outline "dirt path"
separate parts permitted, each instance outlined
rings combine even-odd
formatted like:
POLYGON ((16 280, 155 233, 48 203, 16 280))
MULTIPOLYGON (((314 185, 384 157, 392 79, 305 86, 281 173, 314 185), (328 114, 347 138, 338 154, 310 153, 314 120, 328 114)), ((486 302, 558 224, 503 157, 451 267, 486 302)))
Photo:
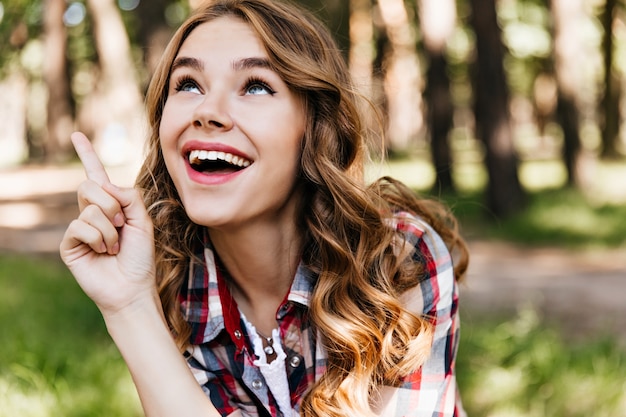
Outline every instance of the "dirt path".
POLYGON ((574 252, 556 248, 529 249, 499 242, 470 242, 471 264, 467 281, 462 287, 463 303, 470 312, 487 313, 494 311, 514 312, 518 309, 527 306, 534 306, 545 319, 560 326, 574 339, 600 334, 617 334, 622 341, 626 342, 626 249, 596 252, 574 252))
MULTIPOLYGON (((471 262, 467 280, 462 286, 462 306, 467 316, 492 313, 496 311, 513 313, 519 308, 530 304, 536 307, 547 320, 555 322, 574 337, 587 337, 591 334, 613 332, 626 342, 626 249, 600 252, 572 252, 557 248, 528 249, 501 242, 470 241, 471 262)), ((0 253, 43 254, 56 254, 59 242, 67 225, 77 214, 75 190, 84 177, 81 167, 66 168, 36 168, 0 171, 0 253)), ((108 168, 112 181, 120 185, 130 185, 135 177, 132 167, 108 168)))

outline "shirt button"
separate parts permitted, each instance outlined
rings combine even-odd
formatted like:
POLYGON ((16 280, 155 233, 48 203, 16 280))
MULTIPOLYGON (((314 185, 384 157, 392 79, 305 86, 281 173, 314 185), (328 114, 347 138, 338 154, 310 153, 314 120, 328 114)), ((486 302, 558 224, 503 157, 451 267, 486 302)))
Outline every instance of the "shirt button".
POLYGON ((301 360, 300 356, 297 355, 293 355, 295 356, 291 357, 289 363, 292 368, 296 368, 300 365, 301 361, 301 360))
POLYGON ((236 330, 234 331, 234 335, 237 339, 241 339, 242 335, 241 331, 240 330, 236 330))
POLYGON ((257 379, 252 382, 252 388, 256 390, 258 390, 262 388, 263 384, 261 380, 257 379))

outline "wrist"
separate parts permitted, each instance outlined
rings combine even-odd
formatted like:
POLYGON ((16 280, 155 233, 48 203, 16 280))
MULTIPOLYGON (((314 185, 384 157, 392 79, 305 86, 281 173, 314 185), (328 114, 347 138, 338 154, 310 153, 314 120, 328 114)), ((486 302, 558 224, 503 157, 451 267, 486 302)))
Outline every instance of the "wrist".
POLYGON ((109 334, 115 339, 118 333, 125 333, 135 327, 147 327, 166 325, 166 321, 163 312, 161 302, 155 289, 139 295, 131 302, 123 307, 114 309, 100 309, 109 334))

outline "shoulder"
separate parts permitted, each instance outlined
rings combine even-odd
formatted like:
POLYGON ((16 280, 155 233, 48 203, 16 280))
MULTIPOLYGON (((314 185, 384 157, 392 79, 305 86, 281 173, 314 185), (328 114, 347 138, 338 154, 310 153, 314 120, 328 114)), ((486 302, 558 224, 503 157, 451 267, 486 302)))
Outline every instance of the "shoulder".
POLYGON ((408 212, 401 211, 395 213, 391 220, 391 225, 399 234, 403 238, 400 243, 395 243, 396 254, 400 257, 411 255, 422 258, 427 262, 426 266, 428 270, 436 270, 440 272, 447 270, 452 270, 453 264, 451 255, 444 241, 434 229, 434 228, 419 216, 408 212))
POLYGON ((407 308, 414 313, 436 316, 436 311, 449 308, 456 301, 456 285, 454 275, 452 257, 444 241, 430 225, 420 217, 408 212, 401 211, 395 213, 391 220, 391 224, 398 233, 398 241, 394 246, 397 255, 402 261, 408 258, 421 269, 418 285, 408 289, 400 296, 407 308))

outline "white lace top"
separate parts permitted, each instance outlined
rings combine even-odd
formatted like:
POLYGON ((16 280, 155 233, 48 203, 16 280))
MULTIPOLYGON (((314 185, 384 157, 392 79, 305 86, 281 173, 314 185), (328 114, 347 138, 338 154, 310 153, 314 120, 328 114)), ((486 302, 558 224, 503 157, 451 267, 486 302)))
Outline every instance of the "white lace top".
POLYGON ((272 342, 272 346, 277 358, 270 363, 267 362, 267 357, 263 347, 263 337, 259 335, 254 326, 249 322, 242 312, 241 314, 254 348, 254 352, 258 359, 253 362, 260 370, 265 380, 267 385, 277 402, 279 408, 284 416, 290 416, 292 408, 291 405, 290 393, 285 366, 286 355, 282 347, 279 329, 277 328, 273 329, 271 338, 272 342))

